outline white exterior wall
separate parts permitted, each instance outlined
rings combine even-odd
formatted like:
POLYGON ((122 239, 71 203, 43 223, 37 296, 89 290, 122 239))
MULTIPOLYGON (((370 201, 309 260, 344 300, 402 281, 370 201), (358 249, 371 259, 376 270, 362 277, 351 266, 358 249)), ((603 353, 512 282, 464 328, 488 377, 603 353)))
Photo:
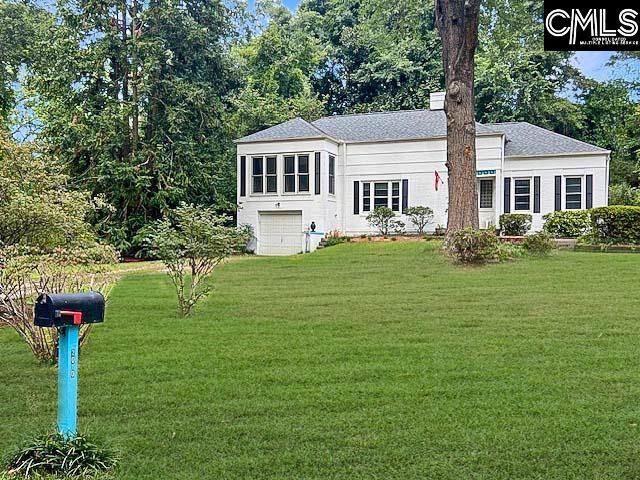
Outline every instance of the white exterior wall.
POLYGON ((511 213, 529 213, 533 217, 532 230, 540 230, 544 223, 542 216, 555 210, 555 176, 562 176, 562 209, 565 210, 565 178, 572 176, 582 178, 582 204, 585 209, 586 195, 585 179, 586 175, 593 175, 593 207, 604 206, 608 205, 608 154, 581 154, 539 157, 506 157, 504 164, 504 177, 512 178, 511 197, 511 213), (533 183, 533 176, 540 176, 540 213, 533 213, 533 211, 514 211, 514 193, 513 180, 519 178, 531 178, 533 183))
MULTIPOLYGON (((446 138, 396 142, 357 143, 347 145, 347 159, 344 178, 345 182, 344 213, 341 219, 341 230, 348 235, 376 233, 367 222, 366 217, 370 212, 363 211, 360 204, 359 214, 354 214, 354 182, 408 180, 408 206, 428 206, 434 210, 433 223, 427 227, 427 231, 433 231, 438 224, 446 226, 448 198, 446 159, 446 138), (435 186, 436 170, 444 182, 436 191, 435 186)), ((502 135, 478 136, 476 141, 478 170, 496 170, 496 176, 500 171, 502 160, 502 135)), ((411 230, 412 226, 406 217, 399 212, 398 217, 407 224, 407 230, 411 230)), ((363 190, 360 186, 360 198, 363 190)))
MULTIPOLYGON (((327 233, 338 228, 336 196, 328 193, 329 182, 328 177, 329 153, 335 156, 338 164, 338 145, 328 140, 327 139, 288 141, 241 144, 237 145, 237 192, 238 208, 237 221, 238 225, 249 224, 254 228, 255 239, 248 247, 260 254, 260 246, 256 241, 260 235, 259 213, 264 212, 288 212, 301 211, 303 231, 308 229, 311 223, 315 221, 317 234, 309 236, 309 250, 314 251, 322 237, 321 233, 327 233), (284 155, 299 154, 309 154, 309 193, 284 193, 284 155), (277 157, 278 193, 252 193, 252 156, 273 156, 277 157), (315 152, 321 152, 321 195, 315 195, 315 152), (240 160, 242 156, 246 156, 246 196, 240 197, 240 160)), ((307 248, 305 235, 301 231, 300 240, 300 252, 307 248)))
MULTIPOLYGON (((251 224, 259 239, 259 212, 280 212, 301 211, 303 231, 314 221, 317 231, 326 234, 336 229, 348 235, 375 233, 366 220, 368 213, 362 211, 362 189, 360 185, 359 214, 354 214, 354 181, 372 183, 376 181, 397 181, 408 180, 408 206, 422 205, 431 207, 434 211, 433 223, 426 228, 431 232, 438 224, 446 226, 448 195, 446 160, 446 138, 418 140, 343 144, 326 139, 296 140, 242 144, 237 145, 239 171, 240 156, 247 156, 246 196, 240 198, 240 177, 238 173, 238 224, 251 224), (310 161, 309 193, 287 194, 283 193, 284 154, 308 153, 310 161), (252 194, 252 156, 277 155, 278 194, 252 194), (314 195, 315 167, 314 152, 321 152, 321 195, 314 195), (329 186, 328 171, 330 154, 336 156, 335 196, 328 193, 329 186), (444 182, 435 190, 435 175, 436 170, 444 182)), ((504 135, 480 135, 476 140, 477 156, 477 170, 486 172, 479 178, 494 178, 494 208, 480 211, 480 226, 498 225, 499 216, 504 210, 504 177, 511 177, 511 213, 531 213, 533 217, 533 230, 539 230, 543 224, 542 215, 554 211, 555 199, 555 175, 563 176, 562 207, 565 201, 564 177, 593 175, 593 207, 606 205, 608 196, 608 153, 535 157, 504 157, 504 135), (514 207, 514 178, 530 178, 533 192, 533 176, 540 176, 541 184, 540 191, 541 213, 515 212, 514 207)), ((315 249, 322 235, 310 235, 310 251, 315 249)), ((300 252, 306 249, 305 235, 301 232, 300 252)), ((398 214, 410 231, 412 226, 406 218, 398 214)), ((586 189, 583 181, 583 206, 586 200, 586 189)), ((260 254, 260 246, 254 244, 256 253, 260 254)))

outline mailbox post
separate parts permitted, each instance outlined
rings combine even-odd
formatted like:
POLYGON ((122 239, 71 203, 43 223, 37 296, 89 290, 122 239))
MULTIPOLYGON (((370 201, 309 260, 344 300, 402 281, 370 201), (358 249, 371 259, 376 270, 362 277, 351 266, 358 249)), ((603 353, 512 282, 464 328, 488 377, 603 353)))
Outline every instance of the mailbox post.
POLYGON ((81 325, 86 324, 104 322, 104 298, 100 293, 94 292, 73 294, 43 294, 38 297, 35 306, 35 325, 42 327, 53 327, 58 329, 59 337, 58 366, 58 431, 64 438, 74 438, 77 434, 77 394, 79 347, 79 338, 81 325))

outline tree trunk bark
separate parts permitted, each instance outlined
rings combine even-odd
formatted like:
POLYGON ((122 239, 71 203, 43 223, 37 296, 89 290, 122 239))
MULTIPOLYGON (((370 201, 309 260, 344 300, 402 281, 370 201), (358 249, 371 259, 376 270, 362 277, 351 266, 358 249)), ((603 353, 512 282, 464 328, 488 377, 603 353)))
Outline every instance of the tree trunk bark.
POLYGON ((453 233, 464 228, 479 228, 476 183, 476 155, 475 140, 476 136, 474 106, 474 57, 478 39, 478 21, 480 0, 436 0, 436 23, 442 42, 446 89, 445 104, 445 111, 447 119, 447 159, 449 200, 447 232, 447 238, 453 233))

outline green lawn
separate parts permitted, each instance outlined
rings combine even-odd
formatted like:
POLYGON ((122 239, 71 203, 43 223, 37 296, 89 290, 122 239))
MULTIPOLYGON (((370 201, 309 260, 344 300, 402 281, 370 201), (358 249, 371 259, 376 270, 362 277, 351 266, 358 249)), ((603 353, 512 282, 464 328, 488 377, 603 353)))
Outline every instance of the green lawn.
MULTIPOLYGON (((172 289, 163 274, 130 274, 116 287, 109 303, 106 323, 97 327, 81 358, 80 379, 80 427, 110 442, 123 453, 117 479, 564 479, 640 479, 640 255, 561 252, 549 258, 467 269, 450 265, 438 252, 436 243, 380 243, 336 246, 310 255, 285 258, 252 258, 225 265, 215 276, 216 291, 189 320, 178 319, 172 289)), ((14 333, 5 328, 0 331, 0 452, 5 452, 24 439, 55 424, 55 369, 38 365, 14 333)))

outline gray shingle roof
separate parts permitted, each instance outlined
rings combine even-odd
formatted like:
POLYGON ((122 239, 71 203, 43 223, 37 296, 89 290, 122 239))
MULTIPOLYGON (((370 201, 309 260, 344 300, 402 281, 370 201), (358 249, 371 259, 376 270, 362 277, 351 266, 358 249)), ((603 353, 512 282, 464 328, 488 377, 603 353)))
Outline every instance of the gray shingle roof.
MULTIPOLYGON (((347 142, 362 142, 441 137, 446 135, 446 117, 443 110, 410 110, 402 111, 334 116, 327 116, 310 123, 300 118, 296 118, 237 140, 238 143, 303 138, 323 138, 328 137, 347 142)), ((607 150, 573 139, 525 122, 513 122, 511 123, 476 124, 476 129, 478 134, 504 133, 507 139, 504 156, 523 155, 537 155, 592 152, 605 154, 607 150)))
POLYGON ((505 147, 505 156, 510 156, 519 155, 519 156, 570 153, 607 153, 608 150, 571 138, 531 124, 527 122, 510 122, 508 123, 499 123, 487 124, 488 127, 505 133, 507 141, 505 147))
POLYGON ((322 138, 327 136, 326 133, 319 130, 308 122, 298 117, 288 121, 257 132, 237 140, 238 143, 261 141, 278 140, 294 138, 322 138))

